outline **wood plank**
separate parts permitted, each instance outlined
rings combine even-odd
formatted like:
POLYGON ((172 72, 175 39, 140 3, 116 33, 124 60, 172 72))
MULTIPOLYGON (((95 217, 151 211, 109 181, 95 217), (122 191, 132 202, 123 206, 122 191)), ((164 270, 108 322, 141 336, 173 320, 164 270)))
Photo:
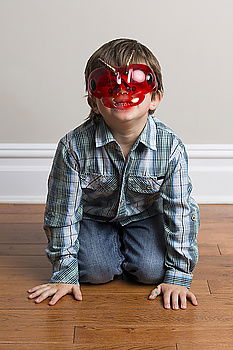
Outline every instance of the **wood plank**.
POLYGON ((199 258, 199 264, 203 265, 203 268, 206 264, 211 269, 212 266, 214 268, 218 266, 221 267, 232 267, 233 265, 233 258, 230 256, 225 256, 219 255, 221 256, 203 256, 199 258))
POLYGON ((198 236, 198 242, 201 243, 217 244, 220 243, 232 242, 233 240, 232 234, 233 230, 233 224, 228 222, 224 223, 220 222, 222 221, 214 222, 213 221, 209 223, 205 222, 202 222, 198 236))
MULTIPOLYGON (((0 333, 0 343, 4 343, 4 347, 7 343, 57 343, 63 344, 64 343, 72 344, 73 334, 74 332, 73 327, 63 327, 62 322, 59 322, 55 325, 50 324, 48 327, 46 325, 49 318, 49 313, 45 319, 44 317, 44 324, 35 325, 35 322, 33 325, 23 319, 19 320, 16 314, 14 318, 4 315, 4 322, 2 322, 0 333), (8 328, 5 328, 7 324, 8 328)), ((22 314, 22 316, 28 317, 28 314, 22 314)))
POLYGON ((28 243, 47 243, 47 238, 45 233, 43 229, 43 225, 41 224, 18 224, 14 223, 10 224, 6 224, 1 224, 0 227, 0 243, 17 243, 21 244, 28 243))
MULTIPOLYGON (((167 346, 168 343, 174 344, 174 342, 167 340, 165 344, 158 343, 151 345, 147 346, 146 344, 143 345, 143 349, 141 345, 132 345, 129 349, 129 344, 124 345, 120 343, 120 340, 118 345, 114 345, 110 343, 108 348, 104 347, 100 344, 101 345, 94 344, 82 345, 81 350, 171 350, 176 350, 176 345, 167 346)), ((80 350, 80 346, 77 344, 70 344, 48 343, 46 344, 33 344, 33 350, 80 350)), ((15 344, 0 344, 0 350, 32 350, 32 344, 19 344, 13 343, 15 344)))
POLYGON ((221 243, 217 246, 219 246, 220 254, 223 255, 231 255, 232 257, 233 253, 233 241, 229 242, 227 239, 228 243, 228 244, 221 243))
MULTIPOLYGON (((135 326, 127 327, 107 327, 103 328, 96 326, 77 326, 75 329, 75 343, 82 345, 92 344, 94 340, 98 344, 102 344, 106 346, 110 343, 115 344, 119 343, 119 338, 121 343, 140 344, 142 346, 145 344, 154 344, 164 342, 164 337, 166 334, 168 339, 174 339, 174 341, 184 338, 188 341, 199 340, 200 336, 207 338, 205 344, 211 345, 215 344, 215 340, 211 337, 217 330, 217 328, 208 329, 192 331, 188 327, 181 327, 179 330, 177 327, 164 329, 163 331, 162 327, 133 327, 135 326), (184 328, 186 331, 185 335, 184 328), (210 331, 210 334, 207 332, 210 331)), ((219 335, 214 337, 219 344, 219 339, 222 334, 227 335, 229 343, 233 333, 232 329, 225 328, 219 330, 219 335)))
POLYGON ((2 243, 0 246, 0 255, 11 256, 21 255, 21 256, 25 255, 30 256, 36 256, 40 255, 41 256, 45 256, 45 249, 47 246, 47 244, 25 244, 27 243, 21 244, 7 244, 2 243))
POLYGON ((51 265, 48 259, 43 256, 2 256, 4 255, 0 256, 0 266, 6 268, 8 267, 11 268, 13 267, 21 269, 21 268, 34 267, 47 267, 51 266, 51 265))
POLYGON ((233 348, 232 341, 226 342, 223 340, 216 343, 214 338, 211 343, 210 339, 209 342, 209 344, 205 343, 197 343, 195 344, 190 342, 186 344, 180 344, 182 343, 177 344, 177 350, 220 350, 218 349, 225 350, 233 350, 233 348))
POLYGON ((202 269, 200 265, 196 268, 195 273, 195 278, 200 280, 203 279, 207 278, 207 280, 214 279, 215 279, 217 275, 219 280, 224 280, 227 278, 232 279, 233 277, 233 271, 229 268, 222 270, 222 268, 216 268, 212 271, 210 271, 207 267, 206 271, 202 269))
POLYGON ((197 266, 194 271, 194 275, 196 279, 215 279, 217 275, 219 280, 220 279, 233 278, 233 260, 231 256, 225 256, 222 255, 218 256, 204 256, 200 257, 199 262, 197 266))
POLYGON ((199 204, 200 210, 200 215, 202 220, 210 221, 217 218, 218 221, 226 221, 233 220, 233 205, 231 204, 201 204, 200 206, 199 204))
POLYGON ((5 203, 0 203, 0 214, 30 214, 44 214, 45 204, 21 204, 11 203, 3 204, 5 203))
POLYGON ((199 246, 199 256, 216 256, 221 255, 217 244, 210 244, 204 243, 200 243, 199 246))
POLYGON ((13 214, 3 213, 5 214, 0 214, 0 223, 39 223, 43 223, 43 217, 44 217, 42 213, 32 213, 28 214, 24 213, 16 214, 18 213, 13 214))
POLYGON ((218 279, 208 280, 208 282, 211 294, 226 294, 230 296, 231 294, 233 297, 233 278, 229 279, 221 279, 223 280, 218 279))
POLYGON ((233 224, 231 220, 225 221, 221 221, 221 219, 215 218, 213 218, 213 219, 209 221, 205 220, 202 220, 200 226, 202 231, 203 228, 212 229, 215 227, 219 230, 220 229, 224 227, 225 229, 226 227, 226 232, 228 232, 227 228, 230 227, 232 227, 233 224))
MULTIPOLYGON (((157 333, 155 327, 136 327, 132 326, 128 327, 120 326, 108 327, 89 326, 84 325, 84 326, 75 326, 74 342, 80 346, 93 344, 94 341, 96 345, 102 344, 103 346, 111 348, 112 345, 120 344, 125 345, 129 344, 136 345, 141 345, 144 349, 144 345, 151 345, 158 344, 157 333)), ((167 340, 161 339, 159 342, 160 347, 169 342, 167 340)), ((173 346, 175 346, 175 342, 173 340, 173 346)))
POLYGON ((45 268, 38 267, 40 268, 25 267, 27 268, 6 268, 0 267, 1 285, 7 284, 20 285, 20 284, 27 285, 26 289, 31 287, 38 284, 47 283, 51 276, 52 270, 52 266, 45 268))

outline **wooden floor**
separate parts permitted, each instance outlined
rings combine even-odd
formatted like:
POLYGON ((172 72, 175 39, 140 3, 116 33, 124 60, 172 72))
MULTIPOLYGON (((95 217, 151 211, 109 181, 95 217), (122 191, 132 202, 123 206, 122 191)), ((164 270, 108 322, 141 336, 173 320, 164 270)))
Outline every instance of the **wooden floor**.
POLYGON ((2 205, 0 207, 0 292, 0 350, 68 350, 72 349, 93 350, 105 349, 110 350, 211 350, 233 350, 233 205, 201 205, 201 228, 199 236, 200 257, 191 290, 196 294, 199 304, 198 308, 189 304, 187 310, 164 310, 160 296, 152 302, 147 299, 152 286, 135 284, 120 280, 97 286, 89 285, 82 285, 83 302, 75 301, 71 295, 66 296, 54 306, 49 306, 47 301, 37 304, 27 298, 27 289, 39 284, 47 282, 51 274, 50 264, 44 253, 46 238, 42 228, 43 205, 2 205))

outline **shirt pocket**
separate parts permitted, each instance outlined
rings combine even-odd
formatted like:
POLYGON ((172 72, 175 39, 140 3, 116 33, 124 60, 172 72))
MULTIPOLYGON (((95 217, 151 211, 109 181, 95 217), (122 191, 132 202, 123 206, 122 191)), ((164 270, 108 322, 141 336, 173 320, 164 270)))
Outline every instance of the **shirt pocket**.
POLYGON ((162 184, 164 180, 164 177, 148 177, 130 176, 128 179, 128 189, 133 192, 145 194, 152 194, 159 193, 162 184))
POLYGON ((132 206, 133 206, 135 211, 141 212, 147 209, 153 205, 156 200, 160 198, 160 189, 162 184, 164 180, 163 178, 158 179, 157 177, 148 177, 130 176, 128 179, 127 202, 132 206))
POLYGON ((81 174, 80 177, 82 192, 82 196, 85 202, 86 201, 90 201, 94 200, 98 198, 100 199, 104 197, 106 198, 114 195, 118 188, 118 180, 116 176, 106 176, 99 174, 81 174))

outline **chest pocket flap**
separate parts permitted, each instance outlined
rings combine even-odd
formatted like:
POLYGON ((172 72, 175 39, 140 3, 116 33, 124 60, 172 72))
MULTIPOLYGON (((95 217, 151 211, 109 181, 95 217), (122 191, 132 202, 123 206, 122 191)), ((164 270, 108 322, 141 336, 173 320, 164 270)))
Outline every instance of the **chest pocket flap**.
POLYGON ((99 192, 111 192, 117 189, 118 183, 116 176, 106 176, 99 174, 81 174, 80 176, 81 182, 81 186, 83 190, 91 190, 99 192))
POLYGON ((154 177, 130 176, 128 179, 128 187, 130 191, 133 191, 139 193, 152 194, 160 191, 160 188, 164 180, 164 178, 162 177, 158 177, 160 178, 154 177))

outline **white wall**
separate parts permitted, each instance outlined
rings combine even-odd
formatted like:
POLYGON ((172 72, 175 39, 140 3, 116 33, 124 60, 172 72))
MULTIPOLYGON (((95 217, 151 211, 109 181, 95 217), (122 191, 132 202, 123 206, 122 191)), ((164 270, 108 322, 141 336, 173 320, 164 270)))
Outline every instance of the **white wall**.
POLYGON ((165 90, 165 97, 158 110, 158 117, 170 125, 185 142, 191 144, 233 144, 232 134, 233 124, 232 108, 233 94, 233 48, 232 44, 233 24, 232 18, 233 8, 233 0, 158 0, 147 1, 129 0, 110 1, 106 0, 93 1, 71 0, 0 0, 0 47, 1 53, 0 76, 0 116, 1 120, 0 143, 55 143, 68 131, 82 122, 87 115, 89 110, 84 97, 84 80, 83 73, 87 59, 101 44, 114 38, 125 37, 137 39, 149 47, 159 59, 163 70, 165 90))

